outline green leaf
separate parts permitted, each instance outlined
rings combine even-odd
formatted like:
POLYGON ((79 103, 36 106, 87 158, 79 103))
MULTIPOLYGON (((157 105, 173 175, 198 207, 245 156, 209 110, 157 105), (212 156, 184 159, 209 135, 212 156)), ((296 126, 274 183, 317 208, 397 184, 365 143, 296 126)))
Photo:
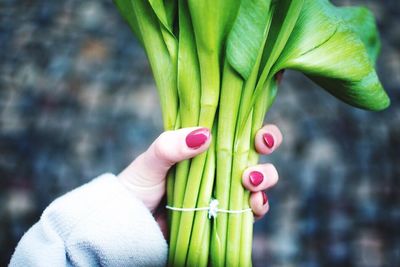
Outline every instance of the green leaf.
POLYGON ((280 0, 272 3, 269 17, 272 17, 271 25, 268 25, 268 35, 264 42, 266 46, 262 45, 257 56, 261 62, 256 74, 258 80, 254 88, 252 85, 251 97, 245 97, 246 101, 242 101, 241 108, 245 112, 241 114, 239 121, 240 129, 243 128, 254 104, 261 95, 265 84, 271 72, 271 69, 284 48, 295 26, 300 14, 304 0, 280 0))
MULTIPOLYGON (((172 22, 170 25, 171 18, 167 18, 166 8, 164 5, 164 1, 162 0, 147 0, 149 3, 160 24, 160 28, 163 38, 168 50, 170 55, 174 62, 176 60, 177 54, 176 56, 177 50, 177 41, 173 32, 173 27, 172 22)), ((168 8, 171 8, 171 6, 168 6, 168 8)), ((168 13, 172 11, 168 10, 168 13)))
POLYGON ((188 5, 194 32, 201 75, 201 110, 199 124, 205 127, 212 127, 213 122, 219 99, 221 65, 220 63, 224 54, 221 50, 224 46, 226 35, 233 23, 233 19, 236 15, 240 3, 236 0, 189 0, 188 5))
POLYGON ((261 66, 260 71, 261 75, 260 80, 260 86, 264 86, 265 81, 267 78, 271 68, 278 58, 282 52, 285 46, 289 39, 299 17, 305 0, 279 0, 274 2, 273 7, 274 10, 273 15, 272 23, 269 31, 261 62, 261 66))
POLYGON ((367 52, 372 62, 375 62, 379 53, 380 49, 380 43, 378 31, 377 31, 375 19, 373 15, 367 8, 361 7, 344 7, 342 8, 337 8, 341 16, 345 23, 360 39, 364 44, 367 50, 367 52))
POLYGON ((241 74, 244 79, 248 79, 254 66, 261 47, 264 45, 267 30, 270 20, 266 14, 268 15, 271 4, 271 0, 243 0, 240 6, 237 17, 227 40, 227 58, 229 62, 237 72, 241 74))
POLYGON ((148 0, 149 3, 157 17, 162 25, 166 29, 173 35, 172 26, 171 20, 167 18, 166 7, 163 0, 148 0))
POLYGON ((189 13, 187 3, 185 0, 179 0, 179 21, 178 64, 177 68, 178 90, 180 105, 180 110, 182 123, 182 127, 192 127, 197 125, 200 111, 200 97, 201 89, 199 64, 196 49, 195 39, 193 31, 191 19, 187 14, 189 13))
POLYGON ((239 8, 240 1, 234 0, 188 0, 190 12, 196 37, 196 41, 200 47, 209 52, 220 52, 219 49, 221 49, 227 34, 230 31, 239 8))
POLYGON ((315 48, 330 38, 335 32, 337 28, 337 23, 336 16, 331 17, 332 11, 327 0, 305 0, 298 19, 289 39, 279 60, 279 61, 283 61, 287 58, 293 58, 315 48))
POLYGON ((390 102, 377 77, 372 60, 376 57, 377 46, 376 41, 376 27, 370 23, 364 23, 364 20, 371 21, 370 17, 358 9, 342 8, 335 7, 328 0, 306 0, 299 19, 285 48, 274 68, 273 73, 285 68, 290 68, 303 72, 316 83, 338 98, 349 104, 360 108, 372 110, 380 110, 386 108, 390 102))
POLYGON ((175 58, 171 56, 178 53, 171 53, 164 39, 164 35, 160 28, 159 22, 147 0, 130 0, 135 16, 137 23, 137 30, 141 33, 143 44, 151 66, 159 94, 162 110, 164 124, 164 128, 169 130, 174 128, 175 123, 178 111, 178 102, 176 76, 176 67, 175 58))
POLYGON ((167 20, 167 24, 171 26, 172 29, 174 26, 175 19, 177 18, 178 2, 177 0, 164 0, 165 10, 167 20))
POLYGON ((138 24, 135 12, 134 12, 131 1, 123 0, 114 0, 114 3, 122 16, 136 36, 141 44, 143 45, 143 42, 141 33, 138 24))

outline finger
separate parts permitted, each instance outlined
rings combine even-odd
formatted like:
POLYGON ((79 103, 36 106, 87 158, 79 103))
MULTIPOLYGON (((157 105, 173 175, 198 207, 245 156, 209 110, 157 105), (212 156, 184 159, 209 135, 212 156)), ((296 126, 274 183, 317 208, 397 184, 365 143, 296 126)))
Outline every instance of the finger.
POLYGON ((253 166, 248 168, 243 172, 242 179, 242 183, 244 187, 248 190, 252 192, 256 192, 260 191, 265 190, 273 186, 278 182, 279 176, 277 171, 273 164, 262 164, 253 166))
POLYGON ((263 191, 258 191, 260 192, 253 193, 251 194, 250 199, 250 206, 256 219, 260 219, 261 218, 268 212, 269 208, 269 203, 268 198, 265 192, 263 191))
POLYGON ((211 135, 209 129, 200 127, 194 127, 190 128, 185 128, 173 131, 167 131, 161 134, 151 145, 147 151, 142 154, 131 164, 130 168, 134 170, 135 173, 141 177, 145 177, 147 181, 153 183, 158 180, 163 180, 166 175, 168 170, 176 163, 193 157, 204 152, 209 147, 211 140, 211 135))
POLYGON ((276 125, 272 124, 267 124, 257 132, 255 139, 255 146, 258 153, 266 155, 272 153, 282 142, 282 134, 278 127, 276 125))
POLYGON ((191 158, 205 151, 209 147, 211 140, 211 135, 209 129, 198 127, 186 128, 174 131, 168 131, 161 134, 150 146, 147 151, 139 156, 124 170, 118 176, 121 182, 132 192, 152 211, 157 207, 165 191, 165 178, 168 171, 171 166, 180 161, 191 158))

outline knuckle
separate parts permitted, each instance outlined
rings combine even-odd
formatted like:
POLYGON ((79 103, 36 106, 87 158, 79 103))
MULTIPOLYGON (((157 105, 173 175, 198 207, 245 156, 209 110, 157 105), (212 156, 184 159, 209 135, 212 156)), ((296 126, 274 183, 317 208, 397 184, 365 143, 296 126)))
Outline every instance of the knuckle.
POLYGON ((171 131, 164 131, 164 132, 160 134, 156 140, 156 143, 161 144, 167 142, 167 138, 168 140, 170 133, 171 135, 171 131))
POLYGON ((156 139, 153 145, 154 153, 156 158, 163 161, 173 164, 173 159, 167 145, 164 145, 169 143, 166 142, 167 136, 166 132, 164 132, 156 139))
POLYGON ((163 143, 159 142, 156 142, 154 145, 154 152, 155 156, 157 159, 161 159, 163 160, 167 158, 168 156, 165 149, 164 150, 164 146, 160 145, 163 143))

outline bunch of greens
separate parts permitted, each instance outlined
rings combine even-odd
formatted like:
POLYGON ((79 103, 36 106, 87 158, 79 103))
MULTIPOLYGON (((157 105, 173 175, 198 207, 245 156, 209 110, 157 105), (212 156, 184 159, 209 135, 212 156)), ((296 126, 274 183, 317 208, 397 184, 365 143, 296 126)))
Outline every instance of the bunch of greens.
MULTIPOLYGON (((167 188, 168 202, 170 206, 182 208, 207 207, 213 197, 219 201, 219 209, 241 210, 249 207, 249 193, 242 188, 241 174, 246 167, 256 164, 258 159, 253 142, 256 131, 261 127, 265 115, 276 97, 277 91, 276 74, 286 68, 300 71, 331 94, 350 105, 368 110, 383 110, 390 102, 378 79, 374 65, 380 46, 373 16, 366 8, 336 7, 327 0, 115 0, 116 5, 146 51, 160 96, 165 130, 194 126, 201 126, 211 128, 214 138, 209 150, 193 159, 179 163, 169 175, 167 188)), ((219 213, 217 217, 211 220, 207 218, 207 211, 190 212, 172 212, 170 217, 169 266, 251 266, 251 255, 253 216, 250 212, 237 214, 219 213)))

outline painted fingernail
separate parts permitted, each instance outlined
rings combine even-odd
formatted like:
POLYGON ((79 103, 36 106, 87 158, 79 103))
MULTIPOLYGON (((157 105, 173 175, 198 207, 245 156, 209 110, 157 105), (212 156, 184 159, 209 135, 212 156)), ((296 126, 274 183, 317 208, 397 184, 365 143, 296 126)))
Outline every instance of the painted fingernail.
POLYGON ((268 198, 265 192, 262 192, 263 201, 263 205, 266 205, 267 201, 268 203, 268 198))
POLYGON ((252 171, 249 175, 249 177, 250 181, 253 186, 257 186, 261 184, 264 178, 263 174, 260 172, 256 171, 252 171))
POLYGON ((263 136, 264 143, 265 143, 267 147, 271 149, 274 145, 274 139, 272 135, 268 133, 265 133, 263 136))
POLYGON ((209 139, 210 135, 210 133, 208 129, 206 128, 201 128, 196 130, 195 130, 188 134, 186 138, 186 143, 189 148, 196 149, 200 147, 209 139))

